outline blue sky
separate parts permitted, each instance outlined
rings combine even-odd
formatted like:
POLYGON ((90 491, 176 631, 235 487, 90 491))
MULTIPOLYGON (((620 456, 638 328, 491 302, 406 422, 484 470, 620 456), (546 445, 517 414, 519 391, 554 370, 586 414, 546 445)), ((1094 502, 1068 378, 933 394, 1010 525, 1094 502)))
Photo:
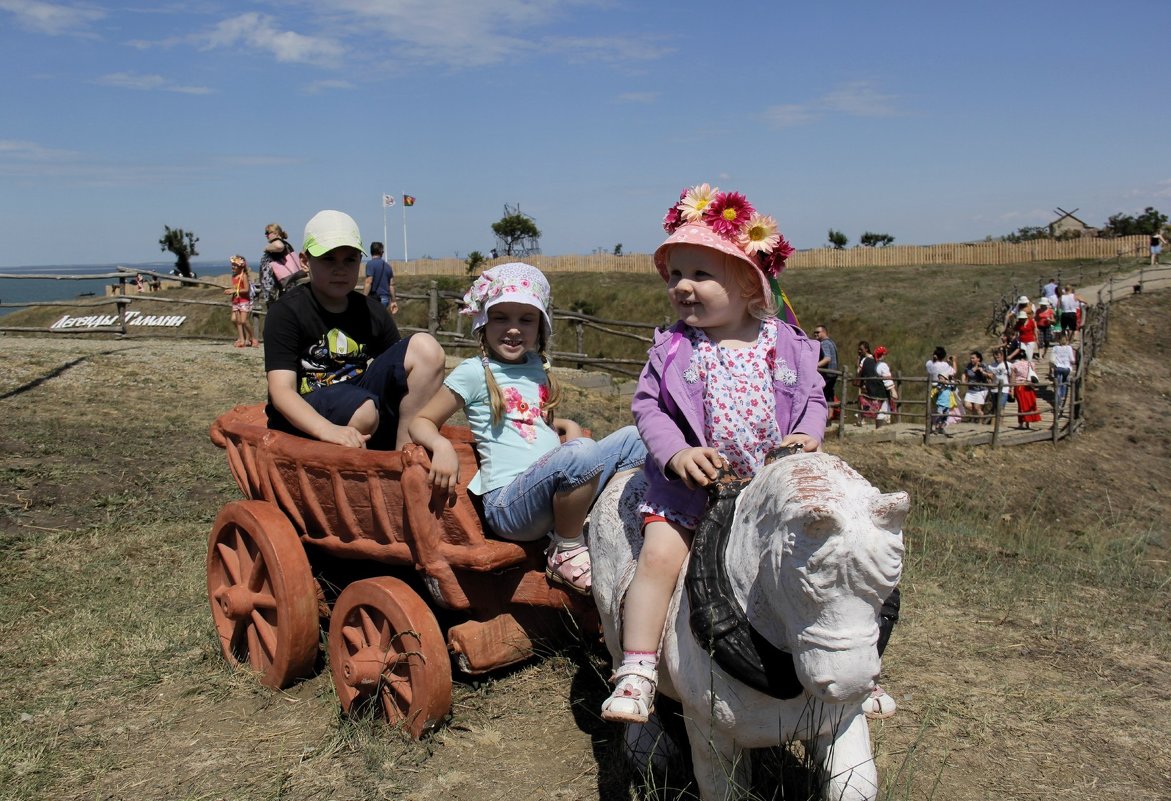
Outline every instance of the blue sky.
MULTIPOLYGON (((683 186, 705 181, 745 193, 800 248, 823 246, 830 226, 856 239, 865 230, 892 234, 900 244, 965 241, 1048 223, 1058 205, 1097 226, 1115 212, 1137 213, 1149 204, 1171 213, 1170 110, 1166 2, 938 2, 646 2, 642 0, 318 0, 307 2, 68 3, 0 0, 0 44, 7 66, 0 77, 0 222, 6 234, 0 266, 148 261, 166 258, 156 244, 165 223, 199 235, 200 261, 259 255, 266 222, 281 222, 299 246, 305 220, 320 208, 339 208, 356 216, 367 241, 383 238, 383 192, 419 198, 407 214, 409 255, 444 257, 492 248, 491 226, 508 202, 536 218, 547 254, 585 253, 622 243, 627 252, 650 252, 661 240, 660 218, 683 186)), ((402 207, 389 214, 389 254, 403 255, 402 207)))

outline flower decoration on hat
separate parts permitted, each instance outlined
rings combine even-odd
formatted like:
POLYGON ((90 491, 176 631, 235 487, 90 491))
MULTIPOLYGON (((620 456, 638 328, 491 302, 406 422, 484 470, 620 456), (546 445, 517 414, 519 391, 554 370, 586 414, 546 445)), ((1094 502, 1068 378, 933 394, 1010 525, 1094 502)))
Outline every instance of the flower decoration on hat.
POLYGON ((783 269, 794 249, 779 231, 776 221, 773 217, 758 213, 744 195, 736 192, 724 192, 704 182, 681 192, 680 201, 669 209, 664 219, 664 228, 670 235, 686 224, 702 224, 740 250, 769 277, 775 279, 783 269))

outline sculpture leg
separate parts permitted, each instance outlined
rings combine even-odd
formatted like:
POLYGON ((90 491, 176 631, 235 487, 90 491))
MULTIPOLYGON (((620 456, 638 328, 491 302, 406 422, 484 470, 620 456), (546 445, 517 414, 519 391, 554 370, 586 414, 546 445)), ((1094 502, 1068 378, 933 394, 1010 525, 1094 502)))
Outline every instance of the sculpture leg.
POLYGON ((825 783, 823 798, 835 801, 873 801, 878 792, 877 773, 870 745, 868 724, 864 716, 855 713, 843 729, 839 729, 837 739, 831 740, 828 734, 817 738, 817 759, 822 767, 825 783))
POLYGON ((738 747, 732 738, 714 729, 711 725, 711 710, 698 711, 685 706, 687 730, 691 748, 694 774, 701 798, 705 801, 724 801, 747 796, 751 785, 751 768, 748 752, 738 747))

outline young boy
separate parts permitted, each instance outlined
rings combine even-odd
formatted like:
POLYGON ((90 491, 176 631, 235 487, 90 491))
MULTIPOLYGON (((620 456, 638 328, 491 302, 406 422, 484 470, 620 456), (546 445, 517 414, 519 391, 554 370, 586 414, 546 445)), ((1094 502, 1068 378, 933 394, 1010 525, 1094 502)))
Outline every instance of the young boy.
POLYGON ((411 441, 406 429, 411 418, 440 387, 445 369, 443 349, 431 335, 419 333, 404 340, 380 300, 354 291, 365 251, 357 224, 349 215, 329 209, 318 213, 306 225, 300 258, 310 282, 297 286, 269 308, 265 328, 265 360, 269 398, 267 409, 269 428, 346 446, 393 449, 411 441))

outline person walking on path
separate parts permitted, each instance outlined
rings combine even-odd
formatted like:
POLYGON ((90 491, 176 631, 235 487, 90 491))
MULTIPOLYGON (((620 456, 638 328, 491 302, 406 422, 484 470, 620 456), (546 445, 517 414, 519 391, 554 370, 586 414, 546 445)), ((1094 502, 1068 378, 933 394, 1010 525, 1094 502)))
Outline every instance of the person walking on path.
POLYGON ((1036 380, 1029 360, 1021 351, 1010 366, 1009 375, 1018 409, 1018 424, 1016 428, 1026 430, 1031 428, 1030 423, 1042 421, 1037 409, 1036 393, 1032 383, 1036 380))
POLYGON ((1066 284, 1059 298, 1061 330, 1072 338, 1073 334, 1079 329, 1079 313, 1080 305, 1083 301, 1081 297, 1076 294, 1072 285, 1066 284))
POLYGON ((397 314, 398 306, 394 280, 394 273, 390 264, 383 258, 384 250, 383 242, 372 242, 370 248, 372 258, 366 264, 366 276, 364 284, 364 291, 366 295, 378 297, 383 306, 387 307, 391 315, 397 314))
POLYGON ((972 351, 969 358, 969 362, 964 371, 965 387, 965 393, 963 399, 965 413, 974 418, 974 422, 985 422, 983 408, 986 401, 989 388, 995 381, 995 376, 983 365, 982 354, 978 351, 972 351))
POLYGON ((840 369, 836 344, 829 336, 825 325, 821 324, 816 327, 813 333, 820 345, 820 358, 818 362, 818 370, 825 382, 824 392, 827 408, 831 410, 828 419, 836 419, 840 414, 840 408, 835 405, 837 401, 835 393, 835 389, 840 369))
POLYGON ((1054 383, 1055 397, 1055 413, 1059 416, 1063 413, 1062 408, 1072 370, 1076 360, 1076 354, 1069 342, 1069 337, 1063 333, 1059 336, 1058 344, 1053 347, 1049 357, 1052 379, 1054 383))
POLYGON ((859 401, 860 412, 856 424, 861 426, 864 420, 875 420, 876 426, 880 425, 879 415, 888 400, 887 390, 878 370, 878 361, 872 353, 868 341, 860 341, 858 345, 858 376, 857 383, 860 388, 859 401))
POLYGON ((1159 257, 1162 251, 1162 247, 1166 244, 1166 240, 1163 236, 1161 230, 1157 230, 1150 236, 1150 266, 1157 266, 1159 263, 1159 257))

